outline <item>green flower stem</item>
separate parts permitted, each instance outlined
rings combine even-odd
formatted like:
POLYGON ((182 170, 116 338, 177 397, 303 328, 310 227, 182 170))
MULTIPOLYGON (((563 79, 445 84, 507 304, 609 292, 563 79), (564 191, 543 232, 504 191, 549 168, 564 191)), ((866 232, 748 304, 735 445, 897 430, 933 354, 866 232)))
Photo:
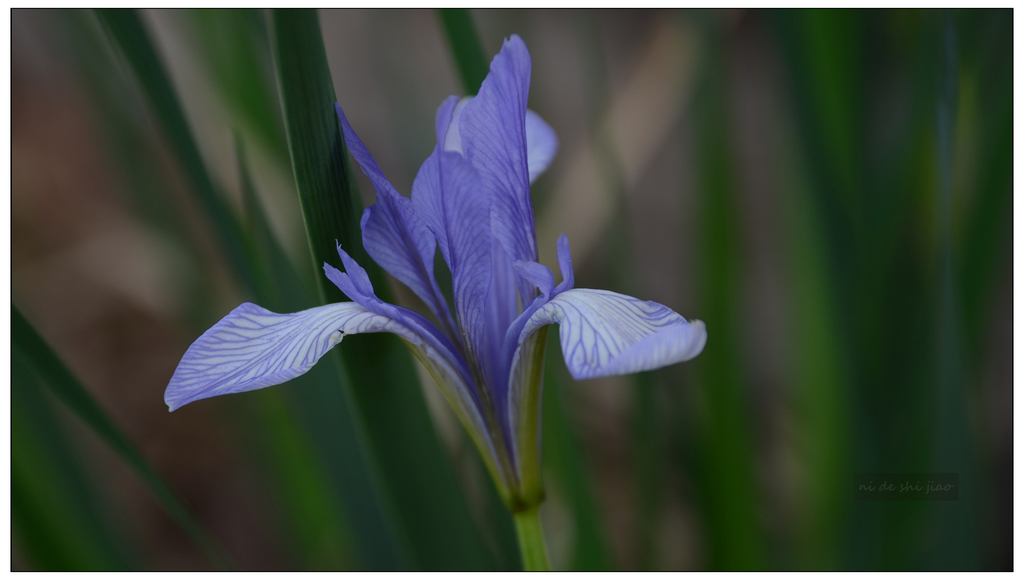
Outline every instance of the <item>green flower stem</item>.
POLYGON ((522 557, 524 570, 529 571, 551 571, 539 514, 539 504, 525 510, 513 513, 514 520, 522 557))

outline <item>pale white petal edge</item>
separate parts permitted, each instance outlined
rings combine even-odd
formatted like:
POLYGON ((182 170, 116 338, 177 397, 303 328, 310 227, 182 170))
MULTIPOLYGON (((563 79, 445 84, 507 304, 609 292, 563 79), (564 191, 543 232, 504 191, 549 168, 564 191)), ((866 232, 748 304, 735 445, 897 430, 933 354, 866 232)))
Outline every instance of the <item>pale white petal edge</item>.
POLYGON ((547 169, 557 153, 559 143, 554 130, 536 113, 528 109, 525 118, 525 130, 527 149, 527 159, 529 178, 531 184, 547 169))

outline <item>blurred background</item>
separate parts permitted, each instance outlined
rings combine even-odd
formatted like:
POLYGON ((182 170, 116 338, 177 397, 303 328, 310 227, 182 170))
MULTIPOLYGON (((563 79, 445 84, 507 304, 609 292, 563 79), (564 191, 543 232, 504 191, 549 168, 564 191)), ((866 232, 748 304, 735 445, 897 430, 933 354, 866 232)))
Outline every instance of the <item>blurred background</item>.
MULTIPOLYGON (((545 381, 543 449, 547 500, 541 511, 553 567, 564 570, 1009 570, 1012 566, 1011 324, 1012 10, 878 11, 473 10, 466 13, 488 60, 512 32, 524 37, 534 60, 529 104, 558 132, 561 151, 532 191, 542 261, 553 268, 557 235, 570 235, 578 287, 605 288, 659 302, 708 325, 705 352, 692 362, 640 375, 573 383, 555 341, 550 339, 545 381), (960 487, 957 501, 853 501, 855 473, 957 473, 960 487)), ((100 14, 79 10, 12 11, 12 302, 177 498, 224 560, 211 559, 118 452, 16 356, 12 367, 12 569, 102 569, 515 569, 519 564, 511 525, 467 437, 429 378, 402 397, 403 413, 430 419, 374 432, 372 399, 355 399, 328 374, 253 393, 200 401, 169 415, 162 392, 187 345, 242 301, 263 299, 239 280, 191 177, 204 170, 218 198, 241 223, 262 223, 302 295, 316 284, 290 160, 272 47, 276 36, 265 11, 139 10, 140 47, 149 41, 184 115, 174 132, 140 69, 100 14), (402 437, 427 442, 421 466, 402 456, 402 437), (200 155, 193 161, 179 154, 189 130, 200 155), (420 484, 443 491, 416 501, 420 484)), ((337 100, 397 189, 407 195, 419 165, 433 149, 434 110, 446 95, 465 93, 440 13, 420 10, 321 10, 319 25, 337 100)), ((412 294, 390 280, 397 301, 416 308, 412 294)), ((373 203, 372 188, 358 175, 362 202, 373 203)))

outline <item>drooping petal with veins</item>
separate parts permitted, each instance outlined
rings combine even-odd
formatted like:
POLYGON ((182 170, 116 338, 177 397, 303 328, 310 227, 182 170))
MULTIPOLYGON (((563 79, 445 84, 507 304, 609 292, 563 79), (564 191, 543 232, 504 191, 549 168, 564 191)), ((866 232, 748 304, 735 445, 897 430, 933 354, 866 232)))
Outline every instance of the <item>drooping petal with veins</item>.
POLYGON ((573 289, 558 295, 532 315, 522 331, 520 341, 545 324, 558 324, 563 356, 573 378, 578 380, 646 371, 691 359, 701 352, 706 341, 706 331, 702 321, 690 322, 672 310, 660 304, 604 290, 573 289))
POLYGON ((250 303, 244 303, 199 337, 187 350, 173 375, 165 393, 165 401, 172 411, 188 403, 208 397, 257 389, 282 383, 305 373, 331 348, 342 341, 346 335, 373 332, 392 332, 409 335, 403 338, 423 342, 408 330, 388 318, 376 315, 356 303, 341 303, 318 307, 292 314, 277 314, 250 303))

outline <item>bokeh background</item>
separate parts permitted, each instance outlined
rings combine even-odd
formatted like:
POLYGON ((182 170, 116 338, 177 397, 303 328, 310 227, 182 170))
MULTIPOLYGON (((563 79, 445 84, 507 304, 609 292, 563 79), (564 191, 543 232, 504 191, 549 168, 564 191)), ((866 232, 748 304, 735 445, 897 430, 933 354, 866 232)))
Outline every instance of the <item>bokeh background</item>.
MULTIPOLYGON (((549 341, 544 400, 544 464, 548 498, 541 511, 553 566, 563 570, 1009 570, 1012 565, 1011 339, 1012 17, 1011 10, 881 11, 471 10, 468 14, 488 60, 512 32, 523 36, 534 58, 530 105, 554 127, 562 144, 555 162, 532 189, 542 261, 554 267, 555 239, 568 232, 580 287, 606 288, 656 301, 708 324, 705 352, 692 362, 636 376, 573 383, 564 368, 556 340, 549 341), (853 501, 854 473, 958 473, 958 501, 853 501)), ((178 499, 224 559, 209 558, 128 462, 16 355, 12 371, 12 568, 17 569, 515 569, 518 565, 512 528, 467 437, 430 380, 411 386, 396 413, 430 418, 374 431, 344 385, 324 379, 198 402, 169 415, 162 392, 189 343, 241 301, 260 299, 238 279, 172 134, 122 46, 91 10, 12 11, 12 288, 14 304, 178 499), (439 449, 402 457, 402 437, 439 449), (420 485, 450 492, 414 502, 420 485), (385 435, 399 442, 388 448, 367 441, 385 435)), ((241 223, 265 222, 301 288, 315 288, 315 275, 296 192, 274 66, 272 19, 262 11, 138 11, 138 17, 181 108, 215 192, 241 223)), ((422 10, 320 10, 319 25, 338 101, 397 189, 408 194, 416 171, 433 147, 433 111, 446 95, 465 93, 440 14, 422 10)), ((415 307, 411 294, 391 280, 395 299, 415 307)), ((361 200, 372 204, 372 190, 359 174, 361 200)), ((363 360, 371 371, 390 362, 363 360)))

